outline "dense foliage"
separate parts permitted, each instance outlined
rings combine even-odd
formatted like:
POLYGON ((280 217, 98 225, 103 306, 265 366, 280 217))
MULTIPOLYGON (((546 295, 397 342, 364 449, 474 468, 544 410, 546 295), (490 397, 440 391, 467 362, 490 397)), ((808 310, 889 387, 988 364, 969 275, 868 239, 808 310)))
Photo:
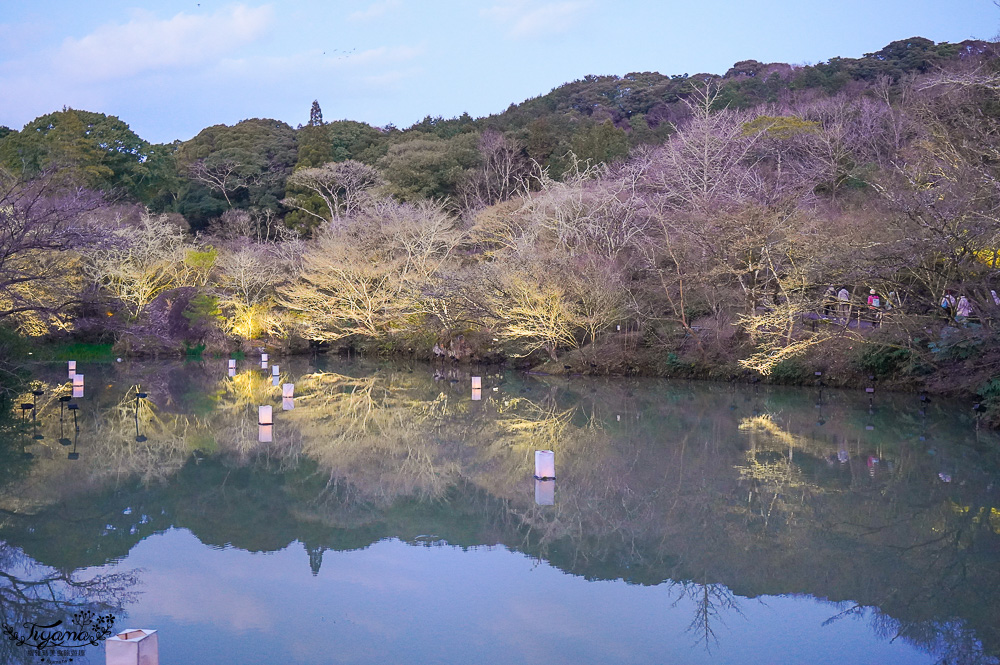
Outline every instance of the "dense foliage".
POLYGON ((810 375, 804 366, 836 363, 942 389, 980 390, 989 399, 1000 361, 994 332, 1000 299, 994 299, 1000 248, 1000 82, 995 44, 975 41, 947 45, 913 37, 857 59, 836 58, 810 67, 742 60, 724 74, 590 76, 486 118, 427 118, 404 131, 349 121, 325 122, 317 101, 304 127, 261 118, 208 128, 189 141, 150 146, 117 118, 67 108, 0 135, 4 188, 0 209, 9 229, 0 263, 0 294, 6 323, 34 336, 67 334, 113 341, 126 352, 230 351, 241 346, 351 346, 429 356, 548 359, 577 371, 705 372, 707 368, 758 372, 793 381, 810 375))

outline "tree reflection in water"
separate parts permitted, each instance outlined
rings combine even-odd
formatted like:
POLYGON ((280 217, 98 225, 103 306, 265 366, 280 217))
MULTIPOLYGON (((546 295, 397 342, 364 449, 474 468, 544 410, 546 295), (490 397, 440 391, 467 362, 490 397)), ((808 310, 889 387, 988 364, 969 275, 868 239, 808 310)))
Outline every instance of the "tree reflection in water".
MULTIPOLYGON (((81 461, 72 471, 45 446, 58 438, 58 401, 39 406, 46 444, 37 444, 30 476, 1 490, 0 506, 43 523, 71 503, 144 504, 153 521, 119 546, 126 549, 152 531, 173 526, 189 527, 203 541, 271 551, 301 540, 316 571, 324 550, 357 548, 390 536, 417 544, 430 536, 461 546, 502 544, 589 579, 623 579, 633 584, 674 586, 677 601, 695 609, 689 628, 699 644, 711 649, 721 617, 740 616, 738 598, 801 593, 831 600, 835 617, 861 616, 886 640, 902 639, 948 662, 995 662, 1000 648, 1000 605, 992 597, 1000 586, 1000 518, 993 489, 1000 478, 997 440, 943 409, 924 418, 908 396, 880 396, 880 410, 870 414, 865 398, 832 391, 824 396, 821 422, 817 421, 810 392, 662 382, 562 380, 485 372, 483 401, 470 400, 467 371, 349 365, 306 366, 281 365, 296 385, 296 409, 276 413, 273 442, 256 441, 257 406, 280 405, 280 390, 257 368, 228 378, 222 368, 149 364, 113 370, 81 407, 81 461), (535 505, 531 479, 535 449, 553 449, 557 464, 556 505, 535 505), (135 386, 149 394, 141 422, 146 441, 135 441, 135 386)), ((83 518, 73 527, 76 539, 94 538, 103 525, 83 518)), ((34 542, 24 549, 43 562, 57 546, 34 542)), ((81 556, 74 566, 98 563, 81 556)), ((50 531, 53 542, 67 535, 50 531)))

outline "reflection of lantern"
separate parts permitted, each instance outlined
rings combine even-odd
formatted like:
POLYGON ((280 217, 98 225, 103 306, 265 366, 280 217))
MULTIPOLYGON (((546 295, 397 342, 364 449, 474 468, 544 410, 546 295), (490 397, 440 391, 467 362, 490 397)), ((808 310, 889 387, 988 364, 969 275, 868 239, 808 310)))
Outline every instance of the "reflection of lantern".
POLYGON ((481 401, 482 397, 482 390, 479 388, 473 388, 471 398, 474 401, 481 401))
POLYGON ((554 466, 554 452, 550 450, 540 450, 535 452, 535 478, 541 480, 546 480, 555 479, 554 466))
POLYGON ((294 398, 290 397, 283 397, 282 402, 282 409, 286 411, 294 409, 294 398))
POLYGON ((271 405, 261 405, 259 408, 259 412, 258 423, 261 425, 269 425, 273 424, 272 409, 271 405))
POLYGON ((76 367, 77 365, 75 360, 69 360, 68 363, 68 378, 72 379, 75 375, 76 371, 76 367))
POLYGON ((259 425, 258 430, 258 441, 262 443, 266 443, 272 442, 273 438, 273 425, 259 425))
POLYGON ((482 381, 481 377, 477 376, 473 376, 471 379, 472 383, 471 387, 474 389, 482 389, 482 381))
POLYGON ((228 368, 232 370, 236 369, 236 360, 234 359, 229 359, 228 362, 228 368))
POLYGON ((75 398, 82 398, 84 395, 84 374, 75 374, 73 377, 73 391, 72 396, 75 398))
POLYGON ((228 375, 231 379, 232 378, 236 376, 236 369, 232 368, 231 367, 228 371, 228 375))
POLYGON ((156 630, 146 629, 129 629, 110 638, 105 641, 106 659, 106 665, 158 665, 158 638, 156 630))
POLYGON ((535 501, 537 505, 543 506, 554 505, 554 492, 555 480, 539 480, 535 479, 535 501))
POLYGON ((279 385, 280 381, 280 377, 276 375, 275 374, 272 378, 272 386, 278 387, 277 386, 279 385))
POLYGON ((290 398, 294 396, 294 384, 290 383, 282 384, 282 398, 290 398))

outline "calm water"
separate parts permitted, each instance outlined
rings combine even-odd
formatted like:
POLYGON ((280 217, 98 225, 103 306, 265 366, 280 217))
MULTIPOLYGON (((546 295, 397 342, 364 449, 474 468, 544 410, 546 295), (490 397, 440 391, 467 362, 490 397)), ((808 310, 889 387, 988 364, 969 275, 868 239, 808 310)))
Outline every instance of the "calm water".
MULTIPOLYGON (((282 410, 281 389, 257 363, 241 361, 235 377, 227 377, 226 361, 79 366, 87 384, 75 415, 56 399, 69 390, 64 367, 38 367, 37 415, 7 427, 0 450, 0 619, 9 626, 47 625, 87 610, 115 617, 114 628, 157 628, 163 664, 214 663, 997 663, 1000 645, 1000 440, 978 429, 968 403, 922 402, 915 396, 640 380, 555 379, 483 370, 481 400, 472 400, 470 373, 421 365, 374 366, 330 360, 282 362, 280 383, 295 383, 294 409, 282 410), (555 450, 554 490, 532 479, 537 449, 555 450), (275 423, 268 433, 258 426, 258 405, 272 405, 275 423)), ((0 663, 70 662, 2 638, 0 663)), ((72 662, 104 663, 102 649, 94 647, 72 662)))

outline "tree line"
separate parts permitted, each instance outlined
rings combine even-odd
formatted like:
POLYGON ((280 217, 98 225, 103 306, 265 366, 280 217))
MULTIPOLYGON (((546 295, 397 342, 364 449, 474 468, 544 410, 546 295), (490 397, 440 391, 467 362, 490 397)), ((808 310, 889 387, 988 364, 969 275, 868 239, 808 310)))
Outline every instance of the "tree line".
POLYGON ((486 359, 522 357, 580 371, 691 372, 714 368, 805 380, 811 366, 848 360, 852 371, 1000 397, 994 337, 998 259, 998 62, 992 43, 937 44, 914 37, 857 60, 838 59, 808 68, 740 62, 725 75, 588 77, 490 118, 428 119, 404 131, 349 121, 325 122, 317 102, 302 128, 263 118, 207 128, 190 141, 157 147, 140 140, 117 118, 65 108, 0 137, 3 170, 0 305, 5 324, 27 335, 109 339, 133 353, 345 346, 384 352, 486 359), (822 315, 830 287, 847 289, 856 308, 872 290, 893 303, 876 330, 822 315), (974 313, 959 318, 940 302, 947 290, 965 295, 974 313))

